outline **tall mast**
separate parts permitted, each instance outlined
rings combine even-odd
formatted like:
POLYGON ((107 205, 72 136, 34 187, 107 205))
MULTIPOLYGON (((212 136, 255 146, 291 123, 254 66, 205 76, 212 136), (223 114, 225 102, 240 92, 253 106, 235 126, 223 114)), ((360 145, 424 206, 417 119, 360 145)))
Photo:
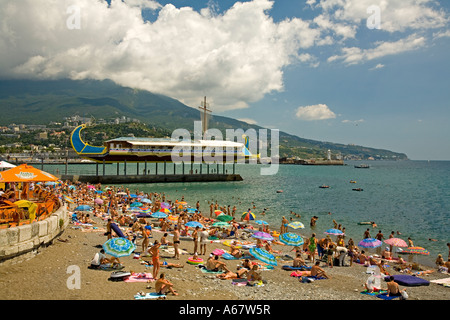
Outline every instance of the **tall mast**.
POLYGON ((208 128, 207 119, 207 112, 212 112, 212 111, 208 109, 209 105, 206 101, 206 95, 203 102, 201 102, 201 106, 199 108, 204 112, 201 114, 202 128, 202 137, 204 137, 204 135, 208 128))

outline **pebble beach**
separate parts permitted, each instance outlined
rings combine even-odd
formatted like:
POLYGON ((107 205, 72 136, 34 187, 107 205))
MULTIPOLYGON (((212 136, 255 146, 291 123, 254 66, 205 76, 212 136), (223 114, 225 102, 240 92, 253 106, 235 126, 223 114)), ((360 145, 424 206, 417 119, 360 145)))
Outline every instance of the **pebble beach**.
MULTIPOLYGON (((92 258, 106 240, 104 233, 106 222, 102 219, 94 217, 96 228, 80 228, 70 224, 52 244, 30 255, 0 264, 0 300, 27 300, 31 297, 35 300, 136 300, 135 295, 139 292, 154 292, 154 281, 142 282, 117 282, 109 280, 112 271, 88 269, 92 258), (73 288, 69 283, 74 270, 79 270, 79 283, 77 288, 73 288)), ((280 265, 291 264, 292 261, 278 260, 278 265, 272 270, 261 271, 266 284, 258 287, 232 285, 232 280, 218 280, 215 274, 203 274, 198 266, 188 264, 187 259, 193 255, 193 241, 182 240, 180 246, 182 253, 179 260, 172 259, 172 253, 161 250, 161 258, 168 262, 182 264, 183 268, 160 268, 168 280, 172 282, 179 295, 175 296, 167 294, 166 300, 219 300, 224 301, 249 300, 381 300, 376 297, 361 293, 364 289, 364 284, 368 276, 366 266, 355 264, 351 266, 335 267, 331 268, 321 265, 331 279, 317 280, 311 283, 302 283, 295 277, 290 276, 291 272, 281 269, 280 265)), ((450 288, 431 282, 429 286, 407 287, 409 300, 450 300, 450 288)), ((134 273, 151 273, 153 268, 143 264, 145 257, 138 258, 134 255, 120 258, 125 270, 134 273)), ((421 278, 431 280, 448 278, 449 274, 442 273, 437 270, 421 278)), ((207 243, 207 255, 215 249, 227 248, 220 242, 207 243)), ((274 249, 292 255, 291 247, 283 245, 273 245, 274 249)), ((223 260, 234 271, 240 260, 223 260)), ((150 241, 159 240, 163 233, 154 230, 150 241)), ((390 274, 399 274, 390 266, 386 268, 390 274)), ((138 238, 136 251, 140 251, 140 242, 138 238)), ((385 289, 386 285, 383 280, 382 285, 385 289)), ((199 256, 206 260, 207 256, 199 256)))

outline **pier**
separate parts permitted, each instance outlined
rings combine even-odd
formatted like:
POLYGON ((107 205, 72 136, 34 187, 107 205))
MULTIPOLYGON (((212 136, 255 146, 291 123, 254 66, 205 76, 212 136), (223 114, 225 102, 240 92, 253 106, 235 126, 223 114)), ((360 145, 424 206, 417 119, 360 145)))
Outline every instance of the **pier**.
POLYGON ((38 163, 27 163, 55 175, 61 180, 69 180, 73 182, 112 184, 169 183, 200 182, 216 182, 243 181, 241 175, 236 173, 236 168, 235 163, 231 164, 221 164, 193 163, 153 162, 154 163, 141 162, 127 163, 126 161, 121 163, 77 162, 42 162, 38 163))

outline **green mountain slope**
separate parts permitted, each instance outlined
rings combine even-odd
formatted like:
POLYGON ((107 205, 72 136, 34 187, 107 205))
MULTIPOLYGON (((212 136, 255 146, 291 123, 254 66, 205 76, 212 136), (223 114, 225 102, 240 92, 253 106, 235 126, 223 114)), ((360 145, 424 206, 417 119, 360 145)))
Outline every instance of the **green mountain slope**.
MULTIPOLYGON (((157 128, 156 132, 171 132, 178 128, 183 128, 193 131, 194 121, 200 121, 200 111, 187 106, 172 98, 142 90, 137 90, 119 86, 110 81, 85 80, 81 81, 65 80, 49 81, 15 80, 0 80, 0 125, 6 126, 12 123, 19 124, 47 124, 51 121, 62 122, 64 117, 76 115, 101 119, 115 118, 124 116, 137 119, 153 128, 157 128)), ((405 154, 390 151, 359 146, 338 144, 304 139, 280 131, 280 157, 321 158, 325 157, 327 150, 347 156, 353 155, 365 159, 369 157, 394 159, 408 159, 405 154)), ((261 127, 226 117, 212 115, 208 127, 222 130, 229 129, 261 129, 261 127)), ((143 131, 136 131, 137 135, 143 131)))

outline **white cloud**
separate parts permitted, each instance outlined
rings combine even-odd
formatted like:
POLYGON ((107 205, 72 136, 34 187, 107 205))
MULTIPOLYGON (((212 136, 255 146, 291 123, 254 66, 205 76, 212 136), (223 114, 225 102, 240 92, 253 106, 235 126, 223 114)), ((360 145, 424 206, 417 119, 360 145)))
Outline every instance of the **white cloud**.
POLYGON ((412 34, 406 38, 391 42, 382 42, 376 43, 376 47, 368 49, 362 49, 357 47, 343 48, 341 50, 341 54, 332 56, 328 58, 328 62, 333 62, 341 59, 344 63, 349 65, 362 63, 387 56, 407 52, 426 46, 426 38, 416 34, 412 34))
POLYGON ((268 14, 274 2, 266 0, 257 0, 249 2, 237 2, 228 10, 220 14, 212 12, 214 5, 210 2, 206 8, 198 12, 189 7, 177 8, 170 4, 160 7, 156 1, 144 0, 112 0, 109 7, 106 1, 78 0, 20 0, 3 0, 0 4, 0 77, 23 77, 41 79, 54 78, 91 79, 110 79, 121 85, 147 90, 176 98, 193 107, 197 107, 202 96, 208 96, 214 101, 211 105, 214 112, 247 107, 249 103, 260 100, 265 94, 283 90, 283 68, 295 62, 315 63, 313 57, 298 51, 313 47, 320 38, 320 31, 312 28, 309 22, 294 18, 276 23, 268 14), (68 7, 74 5, 80 8, 80 28, 73 30, 67 29, 66 20, 71 16, 66 13, 68 7), (142 8, 158 9, 158 16, 155 22, 144 21, 141 12, 142 8))
POLYGON ((332 119, 336 118, 336 114, 332 111, 331 111, 327 105, 323 104, 316 104, 318 105, 313 105, 309 106, 299 107, 296 112, 296 116, 298 119, 307 121, 322 120, 332 119))
POLYGON ((361 123, 365 122, 365 120, 364 119, 361 119, 357 120, 342 120, 342 123, 348 123, 353 124, 357 126, 361 123))
POLYGON ((378 64, 374 67, 369 69, 370 71, 384 68, 386 66, 382 64, 378 64))

